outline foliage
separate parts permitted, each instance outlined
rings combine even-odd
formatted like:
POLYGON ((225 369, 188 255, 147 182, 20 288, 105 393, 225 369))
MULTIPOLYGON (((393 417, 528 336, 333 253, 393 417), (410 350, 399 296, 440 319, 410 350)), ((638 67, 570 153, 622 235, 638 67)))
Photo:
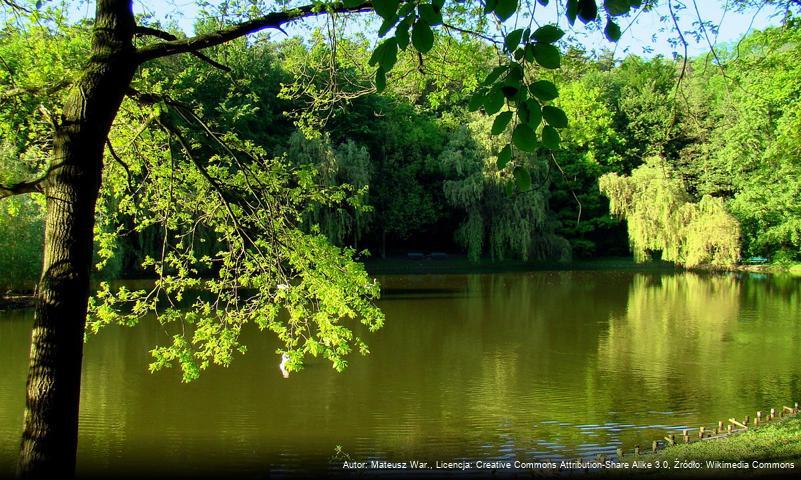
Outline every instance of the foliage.
POLYGON ((477 261, 486 250, 493 259, 518 258, 523 260, 555 258, 563 260, 569 258, 569 246, 551 231, 547 203, 547 185, 543 180, 545 169, 545 162, 536 162, 532 156, 526 159, 518 159, 519 164, 528 160, 527 170, 540 172, 525 191, 509 195, 515 184, 512 167, 499 169, 488 150, 493 140, 485 133, 490 130, 487 119, 474 117, 469 126, 460 125, 458 119, 451 117, 446 122, 451 130, 448 141, 439 159, 443 169, 448 173, 450 178, 444 182, 443 188, 449 204, 465 211, 465 217, 456 231, 456 240, 466 248, 470 260, 477 261), (484 144, 478 144, 482 139, 484 144))
POLYGON ((732 265, 739 260, 740 231, 738 222, 725 209, 721 200, 708 196, 703 197, 699 203, 692 203, 682 183, 665 163, 657 158, 651 158, 643 165, 634 170, 628 178, 613 173, 607 174, 599 178, 599 185, 602 192, 610 198, 610 212, 627 221, 630 244, 636 260, 642 261, 652 258, 658 251, 662 259, 690 267, 706 264, 724 267, 732 265))

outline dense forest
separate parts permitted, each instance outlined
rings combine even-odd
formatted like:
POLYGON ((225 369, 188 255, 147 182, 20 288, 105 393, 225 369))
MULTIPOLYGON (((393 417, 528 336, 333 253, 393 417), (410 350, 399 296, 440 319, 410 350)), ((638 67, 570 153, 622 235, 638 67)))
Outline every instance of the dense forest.
MULTIPOLYGON (((371 256, 402 255, 409 251, 464 253, 471 259, 559 260, 629 254, 643 260, 660 253, 664 259, 687 265, 732 264, 742 256, 759 255, 786 261, 797 259, 801 248, 801 180, 796 174, 801 156, 801 39, 795 18, 780 27, 751 33, 741 41, 687 61, 628 56, 620 60, 608 52, 596 57, 574 47, 567 49, 558 70, 545 70, 538 97, 551 99, 567 113, 570 127, 557 136, 558 149, 539 149, 525 157, 529 178, 516 178, 497 156, 503 141, 489 134, 508 130, 469 102, 497 58, 494 47, 466 36, 444 34, 423 63, 411 52, 401 52, 387 90, 377 94, 369 65, 370 44, 364 37, 319 31, 308 42, 297 38, 275 42, 265 37, 216 47, 211 55, 224 69, 188 56, 148 65, 138 81, 146 91, 172 91, 172 100, 204 117, 158 119, 126 101, 110 144, 97 232, 98 266, 107 278, 147 274, 147 259, 160 255, 164 230, 154 221, 133 221, 134 205, 149 204, 147 215, 157 217, 165 198, 138 199, 137 186, 144 177, 164 178, 181 172, 167 167, 164 134, 146 128, 151 123, 197 121, 221 138, 217 145, 206 145, 186 132, 184 140, 209 158, 208 169, 220 169, 213 158, 219 148, 257 151, 317 176, 324 189, 304 207, 301 223, 309 230, 320 231, 336 244, 370 252, 371 256), (335 48, 334 53, 328 36, 337 34, 335 48), (522 180, 526 188, 509 188, 522 180)), ((19 78, 27 74, 52 80, 72 77, 88 47, 88 28, 73 24, 73 37, 52 34, 46 26, 25 32, 6 30, 0 38, 0 54, 18 84, 42 80, 19 78), (48 72, 31 68, 42 61, 42 51, 59 59, 48 72)), ((2 203, 0 214, 0 265, 4 283, 35 280, 41 260, 43 199, 16 197, 2 203)), ((42 169, 40 153, 48 146, 15 143, 15 138, 36 139, 43 121, 9 118, 38 108, 17 95, 15 108, 0 111, 0 178, 14 181, 42 169), (10 126, 22 123, 28 131, 12 133, 10 126)), ((217 248, 214 231, 199 229, 197 247, 211 253, 217 248)))

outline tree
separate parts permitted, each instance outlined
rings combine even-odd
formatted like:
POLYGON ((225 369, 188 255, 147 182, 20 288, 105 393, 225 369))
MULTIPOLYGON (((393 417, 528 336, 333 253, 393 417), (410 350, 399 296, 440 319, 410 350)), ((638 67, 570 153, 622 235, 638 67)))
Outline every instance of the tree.
POLYGON ((740 224, 726 210, 721 199, 705 195, 698 203, 692 203, 682 181, 664 160, 653 156, 626 178, 610 172, 599 179, 600 190, 610 199, 610 209, 613 214, 627 220, 630 244, 637 261, 645 261, 660 253, 661 259, 689 267, 694 267, 704 264, 725 267, 735 264, 740 258, 740 224))
MULTIPOLYGON (((25 193, 43 193, 46 199, 44 260, 37 293, 24 428, 19 465, 21 476, 66 475, 75 470, 82 347, 89 299, 96 208, 104 176, 105 159, 127 168, 109 144, 109 135, 126 99, 151 112, 142 117, 157 124, 168 140, 151 168, 172 180, 165 185, 179 188, 203 181, 207 226, 215 228, 232 250, 220 253, 221 281, 214 286, 226 305, 235 304, 239 288, 250 287, 228 277, 241 274, 254 281, 259 279, 257 308, 232 315, 232 324, 217 325, 208 316, 198 320, 199 350, 186 359, 190 348, 180 336, 172 346, 156 351, 157 366, 179 361, 189 379, 208 361, 228 362, 231 349, 237 347, 236 332, 247 315, 266 319, 264 324, 293 344, 302 335, 293 326, 315 327, 329 344, 305 343, 298 355, 321 347, 337 367, 355 339, 332 320, 340 315, 366 314, 370 327, 380 326, 380 318, 368 304, 378 287, 356 282, 365 274, 346 260, 350 253, 338 251, 318 236, 302 234, 289 220, 314 196, 313 173, 288 171, 286 163, 273 161, 244 143, 217 135, 192 109, 171 97, 170 92, 136 90, 144 67, 163 58, 186 53, 224 70, 223 64, 201 52, 267 29, 274 29, 315 16, 375 11, 383 21, 378 32, 382 39, 368 62, 375 67, 375 88, 383 90, 400 51, 412 48, 423 55, 433 48, 435 27, 452 28, 486 38, 498 46, 503 62, 485 78, 469 106, 495 116, 494 132, 511 129, 511 142, 498 152, 498 168, 511 168, 519 189, 527 191, 532 175, 511 151, 533 152, 540 143, 547 148, 558 148, 561 129, 567 127, 567 116, 551 102, 559 95, 554 84, 541 78, 540 69, 554 69, 560 66, 560 50, 555 44, 565 33, 554 25, 535 26, 531 17, 523 28, 506 29, 506 22, 516 13, 537 5, 511 0, 488 0, 484 2, 407 1, 393 0, 326 2, 292 5, 270 12, 251 9, 251 2, 225 4, 240 17, 206 27, 194 37, 184 38, 136 21, 130 0, 97 0, 88 49, 74 52, 81 64, 74 76, 50 76, 37 85, 14 85, 15 71, 4 72, 3 98, 49 96, 56 99, 53 107, 38 109, 49 125, 41 148, 43 175, 0 185, 0 198, 25 193), (271 198, 290 197, 285 211, 242 207, 266 194, 271 198), (289 329, 277 322, 270 298, 289 310, 289 329), (216 162, 210 143, 225 151, 226 158, 239 162, 234 169, 216 162), (338 300, 318 310, 308 310, 305 305, 328 295, 338 300), (206 143, 185 131, 188 124, 206 133, 206 143), (276 249, 264 257, 254 254, 268 244, 276 249), (342 271, 346 284, 326 283, 342 271), (289 275, 272 275, 289 263, 289 275), (252 232, 265 233, 265 238, 250 238, 252 232), (266 258, 277 262, 259 269, 266 258), (206 163, 197 159, 210 154, 206 163)), ((578 20, 599 23, 599 10, 606 13, 605 30, 611 40, 619 38, 621 29, 613 18, 650 3, 634 0, 597 1, 565 0, 563 10, 571 25, 578 20)), ((184 277, 176 284, 165 267, 178 271, 191 270, 196 259, 185 243, 177 242, 181 255, 165 255, 153 263, 163 276, 157 288, 179 296, 202 282, 184 277)), ((53 22, 39 10, 46 2, 1 1, 8 17, 29 17, 32 24, 53 22)), ((166 237, 172 225, 189 222, 188 212, 168 210, 166 237)), ((145 297, 133 299, 140 312, 159 307, 145 297)), ((170 197, 171 188, 165 186, 156 200, 170 197)), ((17 145, 18 152, 36 152, 30 145, 17 145)), ((67 24, 64 12, 56 12, 61 24, 67 24)), ((119 300, 124 291, 106 296, 119 300)))

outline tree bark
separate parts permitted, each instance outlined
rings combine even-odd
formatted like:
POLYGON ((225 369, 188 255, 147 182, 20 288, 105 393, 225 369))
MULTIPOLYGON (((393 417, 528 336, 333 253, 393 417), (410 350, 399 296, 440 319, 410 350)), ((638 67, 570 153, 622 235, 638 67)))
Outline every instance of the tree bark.
POLYGON ((95 207, 101 183, 104 145, 115 116, 133 77, 136 66, 133 39, 135 24, 130 0, 97 0, 92 45, 92 55, 76 85, 68 93, 61 118, 56 127, 51 172, 44 184, 47 206, 43 268, 37 294, 28 379, 24 429, 17 471, 20 477, 74 476, 77 448, 80 386, 83 340, 90 286, 95 207))

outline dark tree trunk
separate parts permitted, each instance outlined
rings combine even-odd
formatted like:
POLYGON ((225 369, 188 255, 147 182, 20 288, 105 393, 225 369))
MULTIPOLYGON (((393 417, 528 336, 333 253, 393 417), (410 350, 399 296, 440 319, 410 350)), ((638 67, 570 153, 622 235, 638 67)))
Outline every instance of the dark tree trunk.
POLYGON ((97 0, 92 47, 92 56, 85 67, 81 78, 69 93, 56 129, 51 172, 45 184, 47 207, 43 271, 38 288, 29 369, 24 429, 18 465, 18 475, 22 477, 73 476, 77 449, 79 403, 83 340, 90 286, 95 206, 100 188, 104 147, 111 125, 131 81, 136 67, 133 43, 134 21, 130 0, 97 0))

